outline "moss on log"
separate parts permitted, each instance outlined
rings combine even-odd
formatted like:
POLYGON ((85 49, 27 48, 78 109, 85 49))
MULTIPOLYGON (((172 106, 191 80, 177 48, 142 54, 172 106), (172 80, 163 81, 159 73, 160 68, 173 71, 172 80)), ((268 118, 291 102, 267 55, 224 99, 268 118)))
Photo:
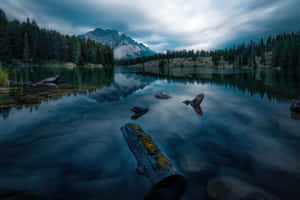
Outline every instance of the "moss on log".
POLYGON ((186 185, 186 181, 183 175, 179 171, 171 162, 171 161, 167 156, 158 146, 154 141, 152 137, 148 134, 137 124, 127 124, 120 128, 131 151, 134 155, 137 161, 137 172, 147 177, 153 185, 151 190, 145 199, 157 200, 161 199, 168 200, 175 200, 180 198, 185 189, 186 185))

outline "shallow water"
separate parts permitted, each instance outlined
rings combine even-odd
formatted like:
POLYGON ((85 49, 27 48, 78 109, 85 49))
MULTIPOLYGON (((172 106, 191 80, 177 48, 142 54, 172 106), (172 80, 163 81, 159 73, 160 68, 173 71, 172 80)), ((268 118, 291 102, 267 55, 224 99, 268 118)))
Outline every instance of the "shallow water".
MULTIPOLYGON (((289 109, 291 99, 297 98, 300 93, 298 81, 285 73, 268 70, 260 71, 213 71, 195 75, 189 79, 128 73, 132 70, 117 68, 112 81, 105 84, 93 85, 95 90, 83 94, 75 93, 41 101, 36 109, 24 108, 6 110, 5 117, 0 117, 0 150, 1 154, 0 165, 0 194, 10 199, 143 199, 151 186, 146 178, 135 173, 136 161, 129 149, 120 131, 120 127, 131 120, 131 108, 135 106, 149 107, 149 112, 136 121, 149 133, 187 178, 188 186, 182 199, 210 199, 213 193, 222 193, 221 189, 213 184, 214 180, 224 179, 231 184, 235 193, 242 193, 251 187, 281 199, 294 199, 299 196, 300 178, 300 122, 291 116, 289 109), (194 97, 200 93, 205 93, 205 98, 201 106, 203 115, 199 115, 191 108, 180 102, 194 97), (154 98, 154 94, 164 91, 173 97, 168 100, 159 100, 154 98)), ((219 199, 231 199, 224 196, 219 199)))

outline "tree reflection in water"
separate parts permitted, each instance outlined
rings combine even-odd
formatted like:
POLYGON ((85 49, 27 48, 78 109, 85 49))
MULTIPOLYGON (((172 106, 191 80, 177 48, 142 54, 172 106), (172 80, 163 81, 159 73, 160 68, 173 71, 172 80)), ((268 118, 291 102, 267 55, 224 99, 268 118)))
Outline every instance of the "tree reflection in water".
POLYGON ((42 102, 46 102, 50 100, 54 100, 66 96, 91 93, 97 89, 107 86, 113 83, 114 74, 113 69, 86 68, 82 67, 77 67, 73 69, 40 67, 28 67, 24 68, 14 68, 9 70, 9 77, 10 81, 19 86, 13 87, 0 91, 0 114, 5 118, 7 118, 11 109, 16 108, 16 109, 29 108, 30 110, 37 109, 42 102), (62 78, 57 88, 55 87, 47 87, 43 86, 33 87, 29 84, 37 82, 45 78, 54 76, 59 74, 62 78))

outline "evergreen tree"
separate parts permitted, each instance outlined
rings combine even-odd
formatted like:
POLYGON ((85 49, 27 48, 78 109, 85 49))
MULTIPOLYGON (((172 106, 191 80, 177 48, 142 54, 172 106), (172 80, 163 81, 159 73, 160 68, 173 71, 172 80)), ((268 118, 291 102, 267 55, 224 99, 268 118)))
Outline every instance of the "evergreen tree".
POLYGON ((90 40, 80 39, 74 36, 71 37, 63 35, 57 32, 39 28, 36 22, 27 19, 26 22, 20 23, 18 20, 8 21, 4 13, 0 8, 0 62, 9 64, 16 60, 27 62, 33 62, 35 63, 52 61, 61 62, 73 62, 78 64, 93 63, 100 63, 104 65, 113 65, 113 53, 112 49, 106 46, 102 45, 90 40))
POLYGON ((219 65, 220 58, 217 53, 216 51, 212 56, 212 60, 214 65, 217 66, 219 65))
POLYGON ((7 62, 9 57, 9 46, 8 39, 7 24, 8 22, 5 14, 0 8, 0 61, 7 62))
POLYGON ((81 48, 80 43, 77 39, 73 47, 73 62, 77 64, 79 64, 81 60, 81 48))
POLYGON ((261 64, 266 65, 266 60, 265 53, 264 51, 261 57, 261 64))
POLYGON ((23 57, 24 61, 29 61, 30 59, 30 49, 28 37, 27 31, 24 36, 24 46, 23 57))
POLYGON ((289 45, 288 41, 285 41, 281 43, 285 43, 283 45, 283 48, 279 50, 280 54, 279 52, 279 66, 286 68, 288 67, 288 59, 289 45))
POLYGON ((279 66, 280 51, 281 45, 279 41, 278 43, 276 43, 272 50, 272 66, 275 67, 279 66))
POLYGON ((257 68, 257 64, 255 56, 253 58, 253 68, 256 69, 257 68))
POLYGON ((239 61, 238 64, 240 68, 243 64, 242 59, 242 58, 243 57, 239 56, 239 61))
POLYGON ((297 66, 299 70, 300 67, 300 49, 298 49, 298 61, 297 64, 298 62, 297 66))

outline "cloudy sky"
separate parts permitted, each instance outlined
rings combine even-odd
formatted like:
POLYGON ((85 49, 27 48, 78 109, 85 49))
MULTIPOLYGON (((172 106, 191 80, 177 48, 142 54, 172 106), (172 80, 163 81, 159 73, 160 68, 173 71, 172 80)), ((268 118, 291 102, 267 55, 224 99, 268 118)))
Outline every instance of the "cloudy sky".
POLYGON ((70 34, 81 34, 96 28, 114 29, 125 33, 138 41, 142 41, 156 51, 164 51, 167 49, 212 49, 225 47, 245 40, 256 39, 266 35, 300 30, 300 5, 299 0, 184 0, 1 0, 0 8, 4 10, 9 17, 24 20, 28 17, 36 20, 40 26, 57 30, 63 33, 70 34))

